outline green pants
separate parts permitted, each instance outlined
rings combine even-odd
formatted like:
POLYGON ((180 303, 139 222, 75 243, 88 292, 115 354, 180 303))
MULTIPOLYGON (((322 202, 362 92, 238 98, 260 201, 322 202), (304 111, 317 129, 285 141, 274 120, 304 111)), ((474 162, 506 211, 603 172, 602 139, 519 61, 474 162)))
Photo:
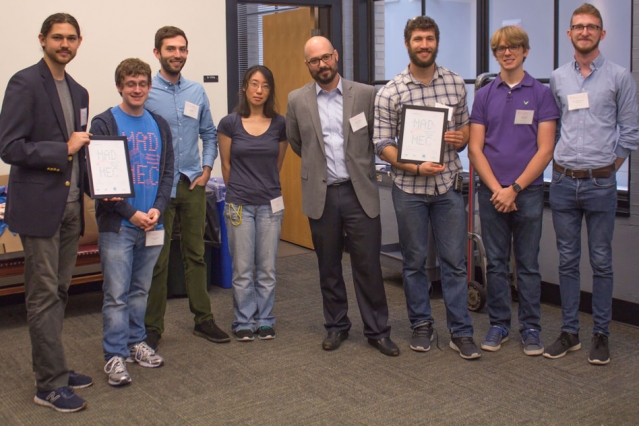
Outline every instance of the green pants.
POLYGON ((145 318, 145 324, 148 329, 154 329, 161 334, 164 332, 164 318, 167 301, 167 286, 171 236, 173 229, 174 220, 176 216, 180 227, 180 245, 185 276, 185 280, 190 309, 194 316, 195 325, 213 318, 207 287, 207 271, 204 256, 205 251, 204 236, 206 213, 206 198, 204 186, 195 186, 191 192, 188 182, 180 180, 177 185, 176 198, 172 199, 164 214, 165 239, 163 248, 153 272, 152 284, 149 293, 145 318))

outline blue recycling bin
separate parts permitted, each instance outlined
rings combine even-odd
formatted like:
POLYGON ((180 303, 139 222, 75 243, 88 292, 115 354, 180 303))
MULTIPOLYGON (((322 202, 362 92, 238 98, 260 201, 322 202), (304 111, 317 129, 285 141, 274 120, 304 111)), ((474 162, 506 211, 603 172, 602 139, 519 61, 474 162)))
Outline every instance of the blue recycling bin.
POLYGON ((224 218, 225 201, 226 187, 221 177, 212 177, 207 184, 208 189, 213 190, 216 195, 216 206, 220 222, 220 235, 221 243, 219 248, 212 247, 211 254, 211 284, 215 285, 222 288, 232 288, 232 260, 228 246, 228 235, 224 218))

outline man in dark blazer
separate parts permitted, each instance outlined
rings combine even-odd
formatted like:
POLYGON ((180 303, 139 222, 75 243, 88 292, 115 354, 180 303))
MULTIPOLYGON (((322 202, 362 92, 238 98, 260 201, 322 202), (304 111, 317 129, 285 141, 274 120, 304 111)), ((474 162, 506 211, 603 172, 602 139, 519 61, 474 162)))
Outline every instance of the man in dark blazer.
POLYGON ((5 219, 11 231, 19 233, 24 247, 25 261, 25 294, 34 370, 37 387, 34 403, 63 412, 78 411, 86 407, 86 402, 72 390, 92 385, 91 378, 68 370, 61 338, 63 320, 69 286, 77 255, 78 239, 83 230, 82 194, 85 171, 85 147, 89 142, 89 135, 86 131, 88 112, 88 93, 65 72, 65 65, 73 59, 82 40, 78 23, 71 15, 59 13, 50 16, 44 21, 39 38, 45 56, 40 62, 15 74, 8 83, 0 117, 0 156, 4 162, 11 165, 5 219))
POLYGON ((381 232, 379 196, 376 180, 372 139, 375 91, 373 87, 345 80, 337 73, 338 53, 328 39, 319 36, 308 39, 304 50, 307 67, 315 82, 289 93, 287 113, 287 136, 293 150, 302 160, 301 166, 303 213, 308 216, 314 245, 318 260, 327 336, 322 345, 324 350, 335 350, 347 336, 352 323, 348 317, 347 295, 341 267, 342 252, 346 243, 350 255, 354 286, 368 342, 386 355, 395 356, 399 354, 399 350, 389 337, 388 310, 380 263, 381 232))

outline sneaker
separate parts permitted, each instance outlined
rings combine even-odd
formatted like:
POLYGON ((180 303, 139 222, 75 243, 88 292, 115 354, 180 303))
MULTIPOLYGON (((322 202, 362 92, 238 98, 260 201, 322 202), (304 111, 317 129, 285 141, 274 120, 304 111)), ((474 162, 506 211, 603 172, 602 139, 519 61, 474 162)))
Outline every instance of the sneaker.
POLYGON ((273 328, 269 326, 260 326, 258 330, 258 338, 262 340, 265 340, 274 339, 276 336, 275 332, 273 328))
POLYGON ((237 341, 249 342, 254 340, 254 332, 249 329, 239 329, 234 332, 237 341))
POLYGON ((544 351, 544 347, 540 339, 539 331, 534 329, 531 329, 522 331, 522 342, 524 346, 523 352, 527 355, 532 356, 541 355, 544 351))
POLYGON ((157 351, 160 345, 161 335, 157 330, 148 328, 146 330, 147 335, 144 341, 145 341, 147 345, 155 351, 157 351))
POLYGON ((108 375, 108 384, 115 387, 123 386, 131 383, 132 380, 129 374, 123 357, 114 356, 107 362, 104 368, 104 372, 108 375))
POLYGON ((595 333, 592 338, 592 345, 589 356, 588 360, 590 364, 597 365, 605 365, 609 363, 610 359, 608 343, 608 338, 605 334, 595 333))
POLYGON ((75 389, 80 389, 88 387, 92 385, 93 381, 91 377, 82 374, 76 373, 72 370, 70 370, 69 373, 68 387, 75 389))
POLYGON ((567 352, 571 351, 575 351, 581 349, 581 345, 578 334, 574 334, 562 331, 560 335, 554 343, 550 347, 545 349, 543 356, 547 358, 554 359, 563 357, 567 352))
POLYGON ((143 367, 150 368, 155 368, 160 367, 164 365, 164 361, 162 357, 156 354, 154 350, 150 346, 144 342, 140 342, 130 348, 130 357, 128 357, 126 361, 130 363, 136 362, 143 367))
POLYGON ((481 349, 487 351, 496 352, 501 348, 501 344, 507 342, 509 339, 508 335, 508 331, 502 327, 498 326, 491 326, 486 336, 481 344, 481 349))
POLYGON ((410 348, 415 351, 422 352, 426 352, 430 350, 430 343, 433 339, 434 335, 433 336, 434 329, 433 331, 432 323, 428 322, 424 324, 417 327, 413 330, 412 336, 410 340, 410 348))
POLYGON ((461 357, 465 359, 473 359, 480 358, 481 354, 474 341, 473 338, 468 336, 469 337, 452 337, 449 346, 454 350, 458 351, 461 357))
POLYGON ((213 320, 207 320, 200 324, 196 324, 194 328, 193 334, 199 337, 202 337, 206 339, 215 343, 223 343, 230 342, 230 338, 229 335, 219 328, 213 320))
POLYGON ((57 389, 54 391, 37 391, 33 401, 38 405, 52 408, 57 411, 66 413, 79 411, 87 407, 87 402, 75 394, 71 388, 65 386, 57 389))

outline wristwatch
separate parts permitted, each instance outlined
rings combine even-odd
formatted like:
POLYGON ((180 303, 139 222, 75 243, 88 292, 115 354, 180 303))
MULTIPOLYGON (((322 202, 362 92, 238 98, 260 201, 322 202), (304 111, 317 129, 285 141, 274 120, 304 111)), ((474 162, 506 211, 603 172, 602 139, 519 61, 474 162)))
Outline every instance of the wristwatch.
POLYGON ((511 185, 515 193, 519 194, 522 190, 521 186, 516 182, 515 182, 511 185))

